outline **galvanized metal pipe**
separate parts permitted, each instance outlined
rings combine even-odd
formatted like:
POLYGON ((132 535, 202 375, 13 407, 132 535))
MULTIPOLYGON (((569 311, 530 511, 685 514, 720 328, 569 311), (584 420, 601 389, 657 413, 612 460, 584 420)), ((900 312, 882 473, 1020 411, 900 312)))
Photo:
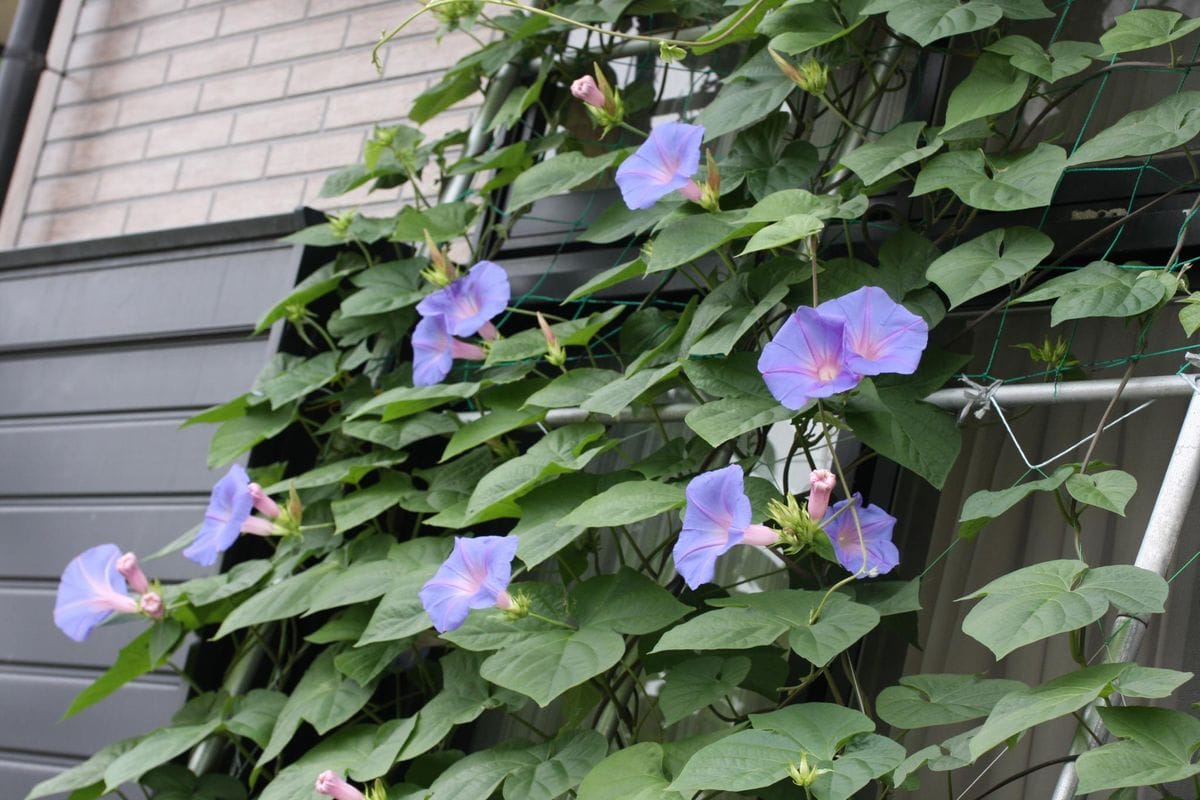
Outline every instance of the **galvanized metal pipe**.
MULTIPOLYGON (((1164 577, 1173 561, 1183 524, 1200 476, 1200 392, 1194 392, 1183 422, 1134 564, 1164 577)), ((1116 663, 1131 661, 1136 657, 1148 625, 1148 618, 1123 615, 1114 620, 1108 661, 1116 663)), ((1051 800, 1073 800, 1078 781, 1075 764, 1071 761, 1062 768, 1051 800)), ((1090 707, 1084 717, 1089 727, 1102 740, 1107 733, 1094 707, 1090 707)), ((1090 747, 1090 738, 1077 737, 1084 745, 1073 749, 1082 752, 1090 747)))

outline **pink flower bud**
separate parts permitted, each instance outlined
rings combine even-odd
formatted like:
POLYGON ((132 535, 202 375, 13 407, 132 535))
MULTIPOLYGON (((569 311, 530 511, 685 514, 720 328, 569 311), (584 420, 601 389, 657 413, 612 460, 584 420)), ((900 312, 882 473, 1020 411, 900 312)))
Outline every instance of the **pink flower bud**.
POLYGON ((820 520, 824 515, 829 503, 832 492, 836 485, 836 477, 830 470, 819 469, 810 473, 810 481, 811 491, 808 499, 807 508, 810 519, 820 520))
POLYGON ((344 780, 339 774, 330 770, 321 773, 316 780, 315 789, 319 794, 339 800, 365 800, 364 794, 344 780))
POLYGON ((120 575, 125 578, 132 590, 140 594, 146 593, 149 588, 149 583, 135 554, 129 551, 118 558, 115 566, 120 575))
POLYGON ((264 493, 261 486, 256 483, 250 483, 248 488, 251 495, 254 507, 258 511, 265 516, 271 519, 275 519, 280 516, 281 510, 279 506, 274 500, 264 493))
POLYGON ((277 533, 274 523, 264 518, 251 516, 246 519, 240 527, 240 532, 254 535, 265 536, 270 536, 277 533))
POLYGON ((164 608, 161 596, 155 592, 146 592, 141 596, 140 605, 142 611, 154 619, 162 619, 164 615, 164 608))
POLYGON ((577 99, 593 107, 600 109, 606 108, 607 103, 605 97, 593 77, 586 75, 574 81, 571 86, 571 93, 577 99))

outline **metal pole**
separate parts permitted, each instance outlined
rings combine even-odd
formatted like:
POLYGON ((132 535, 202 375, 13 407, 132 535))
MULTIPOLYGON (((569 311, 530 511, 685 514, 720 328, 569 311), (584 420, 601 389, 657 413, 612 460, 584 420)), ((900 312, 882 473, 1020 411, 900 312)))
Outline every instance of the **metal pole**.
MULTIPOLYGON (((1173 559, 1184 520, 1200 476, 1200 393, 1194 390, 1141 544, 1134 565, 1152 571, 1164 577, 1173 559)), ((1106 660, 1117 663, 1134 660, 1148 625, 1148 618, 1122 615, 1115 620, 1111 634, 1113 641, 1106 660)), ((1074 797, 1078 781, 1074 761, 1062 767, 1052 800, 1070 800, 1074 797)), ((1102 740, 1106 731, 1094 707, 1089 707, 1084 719, 1102 740)), ((1080 753, 1090 747, 1089 738, 1082 738, 1083 745, 1072 749, 1080 753)))

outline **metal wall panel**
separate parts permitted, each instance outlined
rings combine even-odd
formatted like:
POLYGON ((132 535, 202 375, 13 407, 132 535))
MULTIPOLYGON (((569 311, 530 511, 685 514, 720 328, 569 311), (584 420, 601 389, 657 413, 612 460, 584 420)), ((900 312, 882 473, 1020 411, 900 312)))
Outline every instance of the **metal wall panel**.
MULTIPOLYGON (((296 282, 301 249, 271 241, 172 247, 168 242, 140 239, 124 254, 120 241, 74 251, 0 253, 0 721, 0 781, 6 797, 21 798, 36 784, 112 741, 149 730, 166 722, 184 700, 184 691, 170 674, 150 674, 67 722, 58 721, 74 696, 110 664, 120 647, 144 628, 144 622, 99 627, 84 644, 71 642, 53 626, 52 613, 57 578, 68 561, 85 548, 108 541, 148 556, 199 523, 215 474, 205 467, 211 426, 180 429, 181 422, 202 409, 246 391, 277 345, 270 335, 253 336, 254 323, 296 282)), ((174 582, 204 573, 199 567, 175 554, 145 565, 151 577, 174 582)))

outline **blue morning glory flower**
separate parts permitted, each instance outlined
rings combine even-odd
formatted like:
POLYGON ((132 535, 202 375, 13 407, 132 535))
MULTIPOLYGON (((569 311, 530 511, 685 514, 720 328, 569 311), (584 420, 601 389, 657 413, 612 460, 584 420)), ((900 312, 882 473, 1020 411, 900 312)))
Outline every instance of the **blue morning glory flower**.
POLYGON ((633 210, 650 208, 661 198, 673 191, 681 190, 688 199, 698 203, 701 189, 691 180, 699 168, 704 127, 676 122, 670 122, 655 127, 641 146, 621 164, 616 173, 616 180, 626 205, 633 210))
POLYGON ((216 562, 220 554, 233 545, 250 516, 254 506, 254 499, 247 473, 241 465, 233 464, 225 476, 214 485, 204 519, 196 538, 183 552, 184 556, 203 566, 211 566, 216 562))
POLYGON ((480 261, 472 267, 467 274, 421 300, 416 307, 419 314, 425 318, 440 315, 444 318, 450 334, 454 336, 472 336, 479 332, 487 339, 495 339, 495 328, 490 321, 505 309, 511 299, 511 289, 506 271, 498 264, 488 261, 480 261))
POLYGON ((855 493, 852 498, 836 503, 828 509, 821 524, 831 541, 839 564, 859 578, 874 577, 891 571, 899 562, 898 550, 892 540, 893 530, 897 520, 883 510, 873 505, 862 506, 861 494, 855 493), (847 507, 853 502, 856 506, 858 526, 856 526, 854 513, 847 507), (866 555, 865 566, 863 557, 864 547, 866 555), (860 543, 859 526, 862 534, 860 543))
POLYGON ((439 314, 422 318, 415 327, 411 340, 414 353, 413 370, 413 386, 429 386, 438 384, 449 374, 454 358, 481 361, 486 358, 486 353, 479 346, 458 340, 451 334, 446 318, 439 314))
POLYGON ((54 613, 54 622, 71 640, 82 642, 91 631, 114 613, 137 613, 138 602, 128 595, 126 582, 118 570, 117 563, 123 553, 115 544, 103 544, 91 548, 76 556, 67 566, 62 574, 58 588, 54 613))
POLYGON ((682 530, 673 549, 675 568, 690 588, 695 589, 704 583, 712 581, 717 559, 738 544, 766 546, 777 542, 778 534, 764 525, 751 524, 751 504, 744 490, 744 477, 741 467, 735 464, 699 475, 690 481, 685 491, 686 503, 682 530))
POLYGON ((928 325, 925 320, 891 299, 883 289, 873 286, 866 286, 841 297, 827 301, 816 308, 824 318, 842 321, 844 326, 845 364, 848 369, 861 375, 875 375, 883 373, 910 374, 916 370, 928 340, 928 325))
POLYGON ((770 342, 765 345, 757 365, 771 394, 785 407, 797 411, 815 399, 827 397, 852 388, 860 382, 862 376, 847 367, 844 341, 845 327, 844 322, 826 317, 816 309, 800 306, 782 325, 770 342))
POLYGON ((519 543, 516 536, 483 536, 473 538, 455 537, 453 551, 431 579, 425 583, 418 594, 438 633, 454 630, 463 624, 470 610, 494 607, 505 609, 512 607, 512 599, 507 590, 511 577, 512 563, 519 543))

